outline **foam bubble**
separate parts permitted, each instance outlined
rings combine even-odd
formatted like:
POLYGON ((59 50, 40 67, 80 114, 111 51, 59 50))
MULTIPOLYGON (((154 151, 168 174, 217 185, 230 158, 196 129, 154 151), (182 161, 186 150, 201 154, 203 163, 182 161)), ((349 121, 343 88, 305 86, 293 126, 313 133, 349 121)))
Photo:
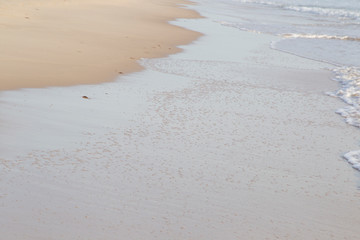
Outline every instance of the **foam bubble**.
POLYGON ((360 19, 360 12, 358 3, 353 2, 351 6, 337 2, 328 3, 324 2, 321 3, 317 2, 315 6, 313 1, 291 1, 285 0, 287 1, 275 0, 271 1, 255 0, 238 0, 238 2, 252 4, 259 4, 281 8, 287 10, 304 13, 316 14, 321 16, 334 17, 342 19, 349 19, 356 20, 360 19))
POLYGON ((331 95, 338 97, 348 104, 348 106, 342 108, 337 110, 336 113, 340 114, 345 120, 349 124, 360 128, 360 68, 356 67, 342 67, 334 70, 336 75, 335 79, 341 84, 341 89, 340 89, 331 95))
POLYGON ((318 34, 306 34, 294 33, 290 33, 288 34, 283 34, 282 37, 287 38, 296 38, 315 39, 324 39, 339 40, 356 41, 360 41, 360 38, 348 36, 338 36, 334 35, 318 34))
POLYGON ((344 155, 343 157, 352 165, 352 167, 360 171, 360 150, 356 150, 358 151, 352 151, 345 154, 344 155))
MULTIPOLYGON (((360 67, 342 67, 334 70, 336 74, 335 79, 340 82, 342 87, 337 91, 331 95, 340 98, 349 105, 337 110, 336 113, 340 114, 345 120, 345 122, 353 126, 360 128, 360 67)), ((342 156, 352 165, 352 167, 360 171, 360 149, 355 151, 350 151, 342 156)))
POLYGON ((323 7, 303 6, 285 6, 284 9, 291 10, 299 12, 309 13, 316 14, 324 16, 328 16, 341 18, 350 19, 359 19, 360 17, 360 12, 347 9, 329 8, 323 7))

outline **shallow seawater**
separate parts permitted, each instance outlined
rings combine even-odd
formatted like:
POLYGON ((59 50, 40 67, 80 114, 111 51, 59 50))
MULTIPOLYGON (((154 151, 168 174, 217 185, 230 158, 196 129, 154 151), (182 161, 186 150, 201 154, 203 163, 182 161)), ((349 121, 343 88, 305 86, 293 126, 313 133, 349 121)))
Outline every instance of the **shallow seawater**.
MULTIPOLYGON (((360 1, 354 0, 337 1, 333 0, 271 0, 267 1, 259 0, 221 0, 210 3, 206 0, 207 4, 214 7, 208 11, 217 12, 218 20, 222 25, 246 31, 277 36, 281 39, 271 43, 271 48, 281 51, 333 65, 334 79, 340 83, 341 89, 335 92, 327 93, 331 96, 340 98, 348 105, 336 112, 344 117, 347 123, 360 128, 360 1)), ((356 169, 360 169, 360 154, 356 152, 350 152, 344 156, 356 169)))
POLYGON ((237 28, 243 30, 275 35, 283 37, 281 40, 273 44, 274 48, 317 60, 331 63, 342 66, 360 66, 360 1, 344 1, 338 2, 325 0, 319 1, 290 1, 274 0, 270 1, 248 0, 220 0, 215 3, 216 9, 224 13, 224 17, 218 20, 224 25, 237 28))

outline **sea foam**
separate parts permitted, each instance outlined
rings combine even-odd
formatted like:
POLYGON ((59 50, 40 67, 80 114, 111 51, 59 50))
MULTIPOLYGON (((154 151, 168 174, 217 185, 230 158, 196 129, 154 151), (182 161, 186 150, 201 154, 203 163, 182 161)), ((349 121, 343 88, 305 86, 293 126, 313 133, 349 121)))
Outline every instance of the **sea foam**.
POLYGON ((355 1, 351 3, 347 3, 348 1, 340 2, 342 1, 320 1, 316 2, 309 0, 296 1, 280 0, 272 0, 268 1, 258 0, 237 0, 237 2, 248 4, 260 4, 273 7, 281 8, 285 10, 289 10, 302 13, 316 14, 316 15, 332 17, 336 17, 340 19, 354 19, 352 20, 360 19, 360 15, 359 2, 355 1))
POLYGON ((282 34, 281 36, 285 38, 296 38, 315 39, 324 39, 339 40, 356 41, 360 41, 360 38, 356 37, 346 36, 328 35, 324 34, 310 34, 292 33, 288 33, 286 34, 282 34))
MULTIPOLYGON (((298 56, 329 64, 329 69, 333 70, 335 74, 335 79, 341 85, 340 90, 327 94, 342 99, 347 105, 337 110, 336 113, 342 116, 347 124, 360 128, 360 15, 360 2, 356 0, 339 1, 333 0, 324 0, 320 1, 306 0, 233 0, 234 6, 238 6, 234 12, 229 12, 228 16, 238 16, 238 18, 226 19, 218 22, 225 26, 236 28, 243 31, 254 32, 260 34, 267 34, 278 36, 278 40, 272 42, 270 46, 273 49, 292 54, 298 56), (261 11, 261 18, 256 14, 261 11)), ((343 157, 356 169, 360 170, 360 150, 346 153, 343 157)))
POLYGON ((333 94, 338 97, 349 105, 336 111, 337 113, 344 117, 347 123, 360 128, 360 67, 342 67, 340 68, 336 68, 334 71, 336 75, 335 79, 341 84, 341 88, 333 94))
MULTIPOLYGON (((338 97, 344 101, 348 105, 344 107, 337 110, 336 112, 344 118, 346 123, 356 127, 360 128, 360 67, 342 67, 334 70, 335 75, 336 74, 335 78, 341 85, 341 89, 340 89, 333 93, 328 94, 332 96, 338 97)), ((350 151, 342 156, 351 164, 354 169, 360 170, 360 149, 355 151, 350 151)))

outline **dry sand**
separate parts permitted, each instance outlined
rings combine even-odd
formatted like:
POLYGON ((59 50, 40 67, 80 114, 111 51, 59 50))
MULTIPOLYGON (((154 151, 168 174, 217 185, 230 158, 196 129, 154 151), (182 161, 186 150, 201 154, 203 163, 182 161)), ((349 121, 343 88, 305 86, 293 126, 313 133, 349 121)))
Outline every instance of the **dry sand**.
POLYGON ((0 30, 1 34, 0 41, 0 90, 30 87, 59 86, 94 83, 114 80, 117 75, 142 69, 135 61, 142 57, 158 57, 179 51, 176 45, 188 43, 197 38, 200 34, 169 25, 167 21, 177 18, 189 18, 198 17, 198 13, 180 8, 178 4, 188 3, 187 1, 155 0, 90 0, 86 1, 78 0, 38 0, 26 1, 17 0, 13 1, 0 1, 0 30))

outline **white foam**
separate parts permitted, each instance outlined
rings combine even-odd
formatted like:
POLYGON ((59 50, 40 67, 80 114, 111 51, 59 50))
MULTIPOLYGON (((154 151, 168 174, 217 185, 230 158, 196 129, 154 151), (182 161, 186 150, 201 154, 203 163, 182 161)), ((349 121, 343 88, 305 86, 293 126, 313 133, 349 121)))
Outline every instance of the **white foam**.
MULTIPOLYGON (((270 48, 301 57, 314 60, 318 62, 329 64, 329 68, 340 67, 335 70, 336 78, 342 85, 341 89, 333 93, 328 93, 328 95, 340 98, 348 105, 336 111, 343 117, 346 123, 360 128, 360 68, 357 68, 360 64, 359 58, 360 54, 359 47, 360 37, 358 17, 360 17, 359 4, 347 2, 347 4, 333 1, 324 1, 315 3, 311 0, 272 0, 268 1, 260 0, 234 0, 237 4, 227 5, 230 1, 226 1, 227 4, 219 5, 219 12, 225 8, 226 17, 218 18, 216 22, 220 23, 221 25, 238 29, 242 31, 251 32, 259 34, 267 34, 278 37, 271 44, 270 48), (256 15, 260 10, 262 14, 261 18, 256 15), (339 18, 344 19, 339 22, 339 18), (231 6, 226 8, 223 6, 231 6)), ((230 74, 227 70, 225 74, 230 74)))
POLYGON ((344 157, 352 166, 352 167, 360 171, 360 150, 356 150, 358 151, 352 151, 345 154, 344 153, 344 157))
MULTIPOLYGON (((337 110, 336 113, 340 114, 344 118, 346 123, 356 127, 360 128, 360 68, 354 67, 344 67, 333 70, 336 74, 335 80, 336 80, 343 86, 339 90, 329 95, 338 97, 348 104, 348 105, 344 107, 337 110)), ((351 164, 354 169, 360 170, 360 149, 355 151, 350 151, 342 156, 351 164)))
POLYGON ((348 36, 338 36, 334 35, 318 34, 308 34, 294 33, 290 33, 288 34, 283 34, 282 37, 287 38, 296 38, 315 39, 324 39, 339 40, 358 41, 360 41, 360 38, 348 36))
POLYGON ((356 67, 342 67, 334 70, 336 75, 335 79, 342 85, 341 89, 335 92, 335 95, 343 100, 343 101, 349 105, 347 106, 338 110, 337 109, 337 113, 344 117, 347 123, 360 128, 360 68, 356 67))
MULTIPOLYGON (((267 5, 268 6, 281 8, 287 10, 295 11, 297 12, 314 14, 323 16, 334 17, 342 19, 349 19, 358 20, 360 17, 360 11, 355 8, 350 9, 346 4, 337 3, 327 4, 323 2, 322 5, 315 3, 319 5, 314 5, 313 1, 291 1, 293 2, 285 1, 274 1, 252 0, 239 0, 238 2, 244 3, 257 4, 267 5)), ((357 3, 352 3, 355 4, 357 3)))
POLYGON ((327 8, 323 7, 305 6, 287 6, 283 9, 291 10, 299 12, 309 13, 316 14, 324 16, 328 16, 342 18, 355 19, 359 19, 360 17, 360 12, 347 9, 327 8))

